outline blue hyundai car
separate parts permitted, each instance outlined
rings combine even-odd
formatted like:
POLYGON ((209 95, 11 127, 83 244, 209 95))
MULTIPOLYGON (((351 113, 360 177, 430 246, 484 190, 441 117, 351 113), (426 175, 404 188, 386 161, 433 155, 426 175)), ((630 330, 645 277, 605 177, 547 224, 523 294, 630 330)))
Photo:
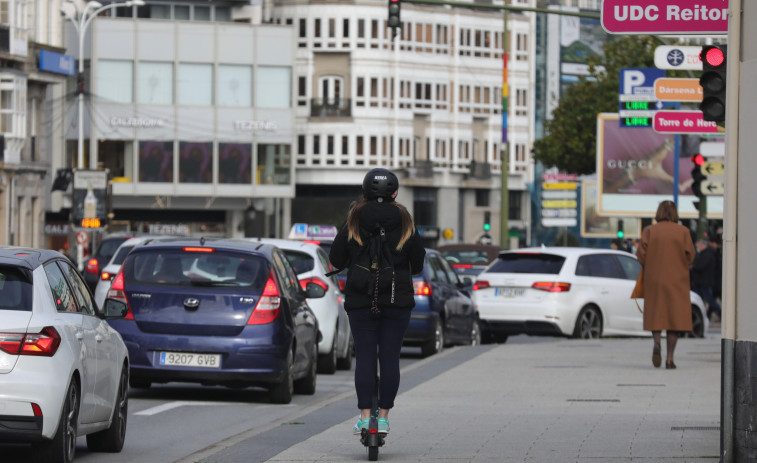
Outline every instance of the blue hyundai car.
POLYGON ((293 393, 313 394, 315 390, 319 333, 317 320, 305 299, 324 297, 323 287, 309 283, 303 291, 295 272, 281 250, 272 245, 229 239, 179 239, 147 243, 132 250, 112 284, 107 297, 127 302, 129 312, 125 319, 111 320, 111 325, 121 334, 128 349, 131 362, 130 386, 140 388, 149 387, 152 383, 185 382, 236 387, 254 386, 268 388, 271 403, 290 403, 293 393))
POLYGON ((462 282, 448 261, 437 250, 427 249, 423 271, 413 277, 415 306, 412 311, 410 323, 402 345, 420 347, 423 356, 428 356, 441 351, 445 345, 461 344, 468 345, 477 345, 481 343, 481 333, 477 309, 466 284, 462 282))

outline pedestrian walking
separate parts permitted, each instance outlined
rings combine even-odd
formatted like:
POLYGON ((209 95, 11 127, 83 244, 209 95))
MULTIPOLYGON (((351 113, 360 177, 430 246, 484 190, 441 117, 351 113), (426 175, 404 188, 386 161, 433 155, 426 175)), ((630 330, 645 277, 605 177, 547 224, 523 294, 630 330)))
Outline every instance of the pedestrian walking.
POLYGON ((355 386, 360 417, 353 428, 353 433, 359 435, 362 429, 367 429, 370 417, 377 362, 380 370, 379 395, 378 433, 389 433, 388 413, 393 408, 400 381, 399 357, 404 335, 409 324, 411 311, 415 304, 412 275, 422 271, 425 254, 424 246, 407 209, 395 200, 399 185, 396 175, 387 169, 377 168, 368 172, 363 181, 363 199, 353 206, 344 225, 339 231, 330 249, 330 261, 337 268, 348 268, 348 274, 345 286, 345 309, 348 314, 354 342, 356 363, 355 372, 355 386), (376 263, 376 271, 366 272, 376 263))
POLYGON ((692 330, 691 306, 689 293, 690 287, 689 266, 693 263, 696 253, 688 228, 678 224, 679 218, 675 203, 667 200, 659 204, 655 217, 656 223, 643 229, 637 256, 643 268, 644 276, 644 303, 643 328, 652 332, 654 341, 652 361, 655 367, 661 366, 661 331, 666 329, 667 343, 666 368, 675 369, 674 352, 679 334, 692 330))
POLYGON ((691 272, 691 278, 692 290, 699 294, 707 305, 707 316, 712 321, 713 314, 717 315, 718 319, 722 319, 722 314, 721 307, 714 295, 714 291, 719 277, 719 266, 720 266, 717 242, 714 237, 708 240, 702 239, 698 240, 696 246, 698 252, 692 265, 691 272))

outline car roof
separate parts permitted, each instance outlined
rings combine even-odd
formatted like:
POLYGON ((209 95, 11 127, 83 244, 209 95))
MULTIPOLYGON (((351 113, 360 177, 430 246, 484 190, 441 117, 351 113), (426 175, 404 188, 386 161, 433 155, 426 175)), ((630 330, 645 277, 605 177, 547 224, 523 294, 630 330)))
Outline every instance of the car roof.
POLYGON ((63 254, 53 250, 12 246, 0 246, 0 265, 10 265, 22 267, 33 270, 44 263, 54 258, 66 258, 63 254))
POLYGON ((273 245, 282 249, 296 250, 298 249, 314 253, 318 249, 323 249, 318 245, 312 242, 289 239, 263 238, 245 238, 245 240, 254 243, 263 243, 273 245))
POLYGON ((254 242, 245 239, 223 238, 189 238, 181 237, 150 241, 142 245, 134 248, 131 253, 146 252, 155 249, 167 250, 188 247, 196 247, 213 248, 228 251, 252 252, 264 255, 270 259, 276 247, 270 244, 254 242))
POLYGON ((607 248, 570 247, 562 247, 556 246, 550 247, 545 246, 541 247, 536 247, 513 249, 500 252, 500 255, 518 253, 547 254, 553 254, 568 257, 578 256, 590 254, 614 254, 623 255, 635 258, 637 257, 633 254, 619 250, 615 250, 607 248))

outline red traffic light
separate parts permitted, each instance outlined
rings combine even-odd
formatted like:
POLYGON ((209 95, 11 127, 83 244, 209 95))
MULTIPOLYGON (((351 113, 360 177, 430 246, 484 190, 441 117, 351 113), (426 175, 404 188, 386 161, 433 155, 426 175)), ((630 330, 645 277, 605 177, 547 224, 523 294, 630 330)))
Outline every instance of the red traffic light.
POLYGON ((724 53, 721 49, 716 47, 712 47, 707 50, 702 60, 703 61, 710 66, 717 67, 722 65, 725 61, 725 57, 724 53))
POLYGON ((705 158, 700 154, 695 154, 697 155, 692 155, 691 158, 692 161, 695 165, 700 166, 704 164, 705 160, 705 158))

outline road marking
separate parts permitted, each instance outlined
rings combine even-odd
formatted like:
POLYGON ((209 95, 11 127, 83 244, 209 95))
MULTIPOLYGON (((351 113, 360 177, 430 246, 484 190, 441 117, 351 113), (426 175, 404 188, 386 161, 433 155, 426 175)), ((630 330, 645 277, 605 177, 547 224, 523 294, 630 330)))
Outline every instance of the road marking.
POLYGON ((209 402, 187 401, 174 401, 150 408, 134 413, 136 415, 150 416, 176 408, 184 406, 207 406, 230 405, 238 406, 239 402, 209 402))

